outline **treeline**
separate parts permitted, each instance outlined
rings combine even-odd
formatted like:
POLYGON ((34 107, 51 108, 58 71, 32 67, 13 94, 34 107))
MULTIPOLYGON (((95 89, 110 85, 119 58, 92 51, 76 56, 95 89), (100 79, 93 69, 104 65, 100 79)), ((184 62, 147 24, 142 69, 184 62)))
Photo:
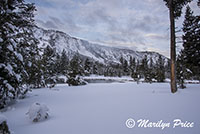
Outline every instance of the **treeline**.
MULTIPOLYGON (((165 61, 165 59, 160 55, 158 59, 154 59, 155 61, 151 58, 148 59, 146 54, 142 60, 137 60, 131 56, 128 60, 122 57, 120 59, 120 63, 114 63, 106 64, 106 65, 89 58, 85 57, 77 52, 70 60, 65 50, 63 50, 61 54, 56 53, 55 48, 54 50, 49 46, 48 46, 44 49, 44 53, 42 56, 43 58, 48 57, 48 61, 46 58, 43 63, 47 67, 43 70, 47 70, 49 71, 44 74, 48 74, 52 81, 56 81, 57 77, 61 75, 67 76, 69 80, 70 79, 74 79, 79 76, 88 76, 93 74, 96 75, 100 75, 116 77, 127 76, 131 76, 134 80, 138 81, 143 78, 145 82, 152 82, 153 80, 159 82, 164 82, 165 78, 169 76, 169 62, 165 61)), ((46 78, 48 77, 43 77, 46 78)))

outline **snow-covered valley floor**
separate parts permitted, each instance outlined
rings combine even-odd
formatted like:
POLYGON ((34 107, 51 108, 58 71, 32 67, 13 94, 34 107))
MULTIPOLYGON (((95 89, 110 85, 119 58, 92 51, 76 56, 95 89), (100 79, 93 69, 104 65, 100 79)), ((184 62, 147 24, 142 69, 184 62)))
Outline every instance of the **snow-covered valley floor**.
POLYGON ((45 88, 39 89, 35 89, 30 93, 28 93, 28 97, 22 100, 18 100, 18 102, 10 107, 7 111, 1 113, 7 117, 8 124, 11 130, 14 134, 200 134, 200 84, 191 84, 186 86, 189 88, 183 89, 179 89, 178 93, 174 94, 170 93, 169 83, 158 83, 148 84, 144 83, 140 84, 129 82, 130 83, 89 84, 85 86, 71 87, 63 84, 58 85, 52 89, 45 88), (41 122, 35 123, 31 122, 26 114, 30 106, 33 102, 45 103, 50 110, 48 119, 41 122), (170 126, 163 129, 159 128, 158 126, 154 128, 150 128, 138 127, 137 121, 140 119, 145 119, 150 121, 148 122, 158 122, 162 120, 163 123, 170 123, 170 126), (176 119, 181 119, 183 123, 194 122, 194 126, 191 128, 185 128, 178 126, 173 129, 173 121, 176 119), (127 128, 125 123, 128 118, 131 118, 135 120, 136 124, 134 128, 127 128))

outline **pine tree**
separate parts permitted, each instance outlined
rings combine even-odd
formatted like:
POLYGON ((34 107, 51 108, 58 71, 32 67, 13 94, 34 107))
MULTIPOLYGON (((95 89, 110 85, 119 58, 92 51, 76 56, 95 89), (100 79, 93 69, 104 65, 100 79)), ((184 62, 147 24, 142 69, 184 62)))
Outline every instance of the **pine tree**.
POLYGON ((135 81, 136 81, 138 85, 139 83, 139 81, 141 77, 140 70, 140 65, 139 60, 138 60, 135 66, 135 68, 132 73, 131 76, 134 80, 135 81))
POLYGON ((45 87, 44 72, 42 62, 42 57, 38 55, 36 58, 32 58, 31 60, 32 61, 28 63, 26 69, 27 67, 27 79, 25 80, 30 87, 31 88, 38 88, 45 87))
POLYGON ((92 74, 98 74, 97 62, 94 62, 92 66, 92 74))
POLYGON ((18 51, 22 54, 23 60, 24 74, 22 80, 22 84, 30 85, 35 84, 36 81, 37 83, 40 76, 37 76, 35 79, 36 73, 40 74, 39 70, 40 71, 41 71, 38 67, 38 60, 40 60, 39 52, 41 51, 38 47, 38 41, 34 35, 34 30, 36 26, 35 27, 34 20, 34 11, 36 10, 34 5, 32 4, 21 4, 20 6, 23 10, 22 9, 22 13, 20 16, 24 18, 20 25, 21 25, 19 29, 18 28, 19 33, 17 38, 19 38, 18 40, 17 47, 18 51))
POLYGON ((35 88, 44 87, 44 82, 42 77, 43 73, 43 70, 41 68, 41 58, 42 58, 40 54, 39 54, 42 50, 38 48, 38 40, 34 37, 33 30, 35 27, 35 25, 29 27, 30 34, 22 41, 27 42, 28 42, 27 45, 28 45, 28 49, 24 49, 22 46, 22 54, 24 58, 24 65, 25 69, 27 72, 25 76, 24 75, 23 83, 27 83, 31 88, 35 88))
POLYGON ((200 73, 199 69, 200 65, 200 16, 194 16, 192 11, 189 6, 187 6, 185 15, 185 19, 183 25, 183 31, 184 33, 182 37, 183 39, 183 49, 182 51, 183 59, 185 63, 187 68, 191 70, 193 74, 193 78, 200 80, 200 73))
POLYGON ((84 67, 84 73, 87 77, 88 76, 91 74, 91 70, 92 64, 88 58, 85 60, 84 67))
POLYGON ((170 38, 171 38, 170 42, 170 46, 171 50, 170 49, 171 66, 171 92, 174 93, 177 91, 176 78, 176 43, 175 26, 175 19, 177 19, 181 16, 182 12, 182 8, 188 3, 192 1, 193 0, 163 0, 166 2, 166 6, 169 8, 170 24, 170 38))
POLYGON ((132 73, 134 71, 136 67, 136 63, 135 58, 130 57, 130 59, 129 64, 130 62, 129 71, 130 69, 132 73))
POLYGON ((81 59, 79 53, 78 53, 74 55, 70 62, 70 71, 68 75, 68 77, 69 77, 67 82, 69 86, 85 85, 87 83, 79 76, 82 76, 84 72, 84 69, 83 68, 81 59))
POLYGON ((44 50, 44 52, 42 58, 42 68, 44 72, 44 78, 45 84, 47 87, 51 87, 50 88, 55 86, 56 82, 56 71, 57 73, 56 68, 56 50, 52 48, 48 45, 44 50))
POLYGON ((139 83, 139 77, 138 68, 136 66, 136 69, 132 72, 131 76, 134 80, 135 81, 138 83, 139 83))
POLYGON ((128 63, 126 59, 124 59, 123 68, 123 72, 124 70, 125 75, 129 75, 128 63))
POLYGON ((121 74, 123 75, 127 75, 128 71, 128 63, 126 59, 124 59, 121 55, 120 60, 121 66, 120 67, 123 73, 121 74))
POLYGON ((77 75, 83 75, 83 68, 81 62, 80 56, 78 53, 74 55, 70 62, 70 68, 72 75, 76 76, 77 75))
POLYGON ((119 62, 120 60, 121 65, 123 65, 124 61, 124 59, 121 55, 119 62))
POLYGON ((186 65, 184 60, 184 56, 182 52, 180 52, 179 56, 178 54, 177 63, 177 80, 180 88, 182 89, 186 88, 185 84, 184 80, 185 82, 185 80, 188 76, 189 72, 187 70, 186 65))
MULTIPOLYGON (((63 71, 62 70, 63 68, 61 64, 63 64, 61 62, 61 58, 60 54, 56 53, 55 67, 57 69, 56 74, 57 75, 62 75, 63 73, 62 74, 63 71)), ((61 53, 61 55, 62 55, 62 54, 61 53)))
POLYGON ((35 44, 35 40, 30 29, 33 25, 34 22, 33 17, 34 17, 33 13, 35 9, 34 5, 25 3, 23 0, 1 0, 0 3, 0 58, 0 108, 4 107, 8 101, 16 98, 21 95, 25 94, 27 92, 27 88, 23 88, 23 84, 26 84, 25 79, 28 75, 26 68, 25 68, 27 64, 27 60, 30 56, 31 49, 38 49, 31 46, 35 44), (26 58, 25 54, 28 54, 26 58))
POLYGON ((170 60, 167 60, 166 65, 165 63, 165 68, 166 78, 170 78, 169 73, 170 75, 170 60))
POLYGON ((148 62, 147 55, 145 55, 141 62, 141 67, 140 68, 144 77, 144 81, 146 82, 150 82, 151 84, 152 79, 151 78, 151 74, 150 70, 148 66, 148 62))
POLYGON ((165 78, 165 71, 164 64, 164 60, 161 55, 160 55, 157 61, 156 66, 156 74, 155 79, 156 77, 157 82, 164 82, 165 78))
POLYGON ((149 77, 150 83, 153 81, 151 80, 155 78, 154 69, 153 60, 151 56, 149 63, 149 68, 148 66, 149 70, 149 77))
POLYGON ((65 49, 64 48, 61 54, 60 63, 60 71, 62 75, 67 75, 69 66, 69 60, 66 53, 65 49))

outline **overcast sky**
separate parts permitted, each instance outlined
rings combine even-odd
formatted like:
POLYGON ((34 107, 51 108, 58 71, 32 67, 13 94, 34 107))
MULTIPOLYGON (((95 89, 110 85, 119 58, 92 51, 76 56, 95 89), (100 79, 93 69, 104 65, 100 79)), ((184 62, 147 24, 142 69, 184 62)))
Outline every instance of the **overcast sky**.
MULTIPOLYGON (((155 51, 169 57, 169 22, 168 11, 163 0, 25 0, 29 2, 35 3, 37 10, 35 18, 37 25, 47 29, 54 29, 63 31, 72 36, 76 37, 101 44, 116 46, 129 47, 135 50, 142 51, 155 51)), ((200 12, 200 8, 196 7, 196 1, 190 4, 196 13, 200 12)), ((181 27, 181 19, 177 22, 177 26, 181 27)))

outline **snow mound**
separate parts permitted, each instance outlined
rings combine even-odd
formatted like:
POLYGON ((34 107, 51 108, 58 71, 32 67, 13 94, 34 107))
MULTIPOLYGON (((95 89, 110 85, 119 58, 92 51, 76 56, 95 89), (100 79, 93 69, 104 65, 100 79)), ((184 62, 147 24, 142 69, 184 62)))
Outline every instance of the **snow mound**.
POLYGON ((48 112, 49 111, 48 107, 44 104, 37 103, 33 103, 30 107, 28 113, 27 113, 30 119, 34 122, 43 121, 41 120, 47 119, 49 115, 48 112))
POLYGON ((1 114, 0 115, 0 124, 1 124, 5 121, 7 120, 5 116, 1 114))

